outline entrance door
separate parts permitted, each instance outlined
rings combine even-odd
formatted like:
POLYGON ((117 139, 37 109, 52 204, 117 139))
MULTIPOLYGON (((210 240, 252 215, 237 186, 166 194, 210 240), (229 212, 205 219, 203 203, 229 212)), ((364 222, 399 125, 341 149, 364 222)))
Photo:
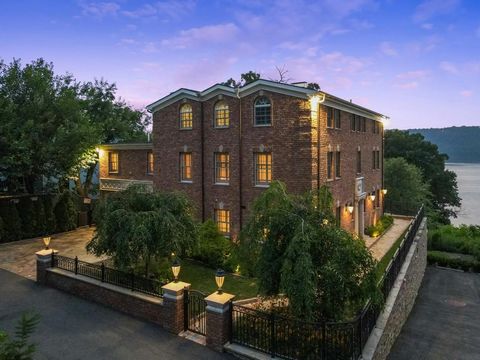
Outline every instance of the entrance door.
POLYGON ((359 199, 357 205, 355 217, 355 232, 357 233, 358 237, 363 238, 364 228, 364 220, 365 200, 363 199, 359 199))

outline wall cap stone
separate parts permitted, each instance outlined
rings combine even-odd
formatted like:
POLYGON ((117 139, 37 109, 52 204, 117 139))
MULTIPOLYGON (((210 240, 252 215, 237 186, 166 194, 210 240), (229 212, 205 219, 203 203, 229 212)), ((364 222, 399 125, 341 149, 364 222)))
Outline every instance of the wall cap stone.
POLYGON ((52 253, 57 254, 58 254, 58 250, 50 249, 43 249, 35 253, 37 257, 37 260, 44 262, 49 261, 51 260, 52 254, 52 253))
POLYGON ((229 310, 229 306, 235 295, 222 292, 220 295, 217 291, 205 298, 207 305, 206 310, 217 313, 223 313, 229 310))
POLYGON ((180 281, 178 282, 171 282, 163 286, 162 287, 164 297, 175 301, 182 299, 184 290, 190 288, 191 284, 180 281))

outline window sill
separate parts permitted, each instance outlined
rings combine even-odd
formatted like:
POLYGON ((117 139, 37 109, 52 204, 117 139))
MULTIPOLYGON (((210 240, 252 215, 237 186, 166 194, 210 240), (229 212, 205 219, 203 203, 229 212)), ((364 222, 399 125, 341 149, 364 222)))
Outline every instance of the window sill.
POLYGON ((189 130, 193 130, 193 127, 189 127, 191 128, 180 128, 178 129, 182 131, 189 130))
POLYGON ((336 177, 335 180, 341 180, 341 177, 336 177))
POLYGON ((327 178, 326 182, 327 181, 328 182, 332 182, 336 179, 331 178, 327 178))
POLYGON ((254 187, 259 188, 269 188, 270 184, 255 184, 254 187))
POLYGON ((227 183, 215 182, 214 185, 223 186, 230 186, 230 183, 227 183))
POLYGON ((264 127, 262 128, 267 127, 272 127, 272 124, 264 125, 254 124, 254 127, 258 127, 260 128, 264 127))
POLYGON ((191 184, 194 182, 191 180, 181 180, 180 183, 187 184, 191 184))
POLYGON ((117 175, 120 173, 117 171, 109 171, 109 174, 112 175, 117 175))
POLYGON ((231 127, 229 126, 215 126, 212 128, 216 129, 220 129, 218 130, 224 129, 228 129, 231 127))

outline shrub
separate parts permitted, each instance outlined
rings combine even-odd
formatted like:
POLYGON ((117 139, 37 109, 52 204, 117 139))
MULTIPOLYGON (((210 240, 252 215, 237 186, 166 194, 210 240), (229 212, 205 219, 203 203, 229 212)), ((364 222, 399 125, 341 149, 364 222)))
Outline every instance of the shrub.
POLYGON ((66 191, 61 194, 56 205, 55 206, 54 211, 56 222, 56 232, 63 232, 72 230, 77 227, 78 215, 78 208, 75 202, 73 195, 70 191, 66 191))
POLYGON ((15 337, 13 338, 3 330, 0 330, 0 359, 14 359, 31 360, 36 349, 36 345, 28 342, 30 336, 31 336, 39 322, 40 318, 39 314, 27 314, 23 314, 15 329, 15 337))
POLYGON ((430 231, 428 246, 430 250, 434 250, 472 255, 476 257, 476 259, 480 261, 480 226, 472 226, 463 225, 459 227, 455 227, 451 225, 443 225, 434 230, 430 231))
POLYGON ((451 254, 446 252, 436 251, 428 251, 427 259, 429 264, 442 266, 451 268, 458 269, 465 271, 469 271, 480 272, 480 262, 474 259, 467 257, 455 256, 455 254, 451 254))
POLYGON ((9 200, 5 200, 0 202, 0 216, 3 220, 5 236, 2 238, 2 242, 14 241, 22 238, 22 227, 21 220, 18 213, 17 208, 15 204, 9 200))
POLYGON ((21 220, 22 232, 22 238, 31 238, 35 236, 36 222, 36 218, 33 203, 30 197, 21 197, 17 205, 17 209, 21 220))
POLYGON ((367 235, 374 237, 380 236, 384 232, 393 224, 393 217, 389 215, 383 215, 377 222, 376 224, 371 226, 367 227, 366 232, 367 235))
POLYGON ((201 225, 199 231, 199 239, 197 247, 194 251, 193 257, 209 266, 216 268, 224 268, 228 256, 230 251, 230 243, 219 231, 216 224, 212 220, 208 220, 201 225))
POLYGON ((46 195, 42 197, 42 198, 45 215, 45 230, 46 234, 51 234, 55 232, 56 230, 56 220, 54 212, 53 199, 53 195, 46 195))
POLYGON ((33 202, 33 206, 35 217, 35 226, 34 230, 35 236, 41 236, 46 234, 46 215, 45 211, 44 204, 41 197, 37 197, 39 198, 37 200, 33 202))

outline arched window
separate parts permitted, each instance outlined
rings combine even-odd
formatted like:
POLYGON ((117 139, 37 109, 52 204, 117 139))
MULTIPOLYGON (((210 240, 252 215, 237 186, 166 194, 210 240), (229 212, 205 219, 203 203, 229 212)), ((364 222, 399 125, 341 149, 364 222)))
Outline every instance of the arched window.
POLYGON ((228 104, 224 101, 220 101, 215 104, 214 111, 214 126, 217 128, 224 128, 229 127, 229 108, 228 104))
POLYGON ((257 98, 254 105, 255 125, 258 126, 270 126, 271 124, 271 105, 270 100, 266 97, 262 96, 262 97, 257 98))
POLYGON ((189 104, 185 104, 181 106, 180 111, 180 128, 183 129, 192 129, 193 125, 193 113, 192 106, 189 104))

